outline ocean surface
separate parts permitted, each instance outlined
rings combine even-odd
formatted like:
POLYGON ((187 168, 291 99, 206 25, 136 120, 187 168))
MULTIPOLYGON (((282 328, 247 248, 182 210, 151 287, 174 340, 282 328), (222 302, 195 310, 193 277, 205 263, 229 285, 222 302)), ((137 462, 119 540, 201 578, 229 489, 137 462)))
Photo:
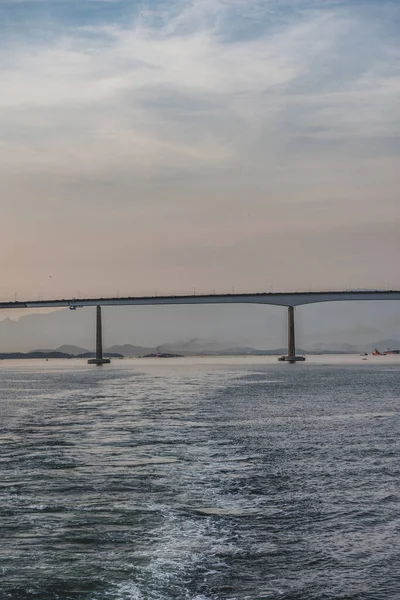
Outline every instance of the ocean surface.
POLYGON ((367 362, 358 357, 310 357, 305 364, 288 365, 267 357, 117 360, 105 367, 88 366, 84 361, 2 361, 0 365, 0 600, 235 600, 258 599, 295 600, 400 600, 400 357, 368 357, 367 362))

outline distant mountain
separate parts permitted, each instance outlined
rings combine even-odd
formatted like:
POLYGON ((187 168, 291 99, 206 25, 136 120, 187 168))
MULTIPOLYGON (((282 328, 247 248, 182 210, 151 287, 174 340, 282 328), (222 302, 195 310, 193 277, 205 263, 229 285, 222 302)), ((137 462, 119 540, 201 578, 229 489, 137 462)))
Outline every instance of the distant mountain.
POLYGON ((63 345, 53 349, 36 349, 29 352, 31 353, 36 352, 40 353, 44 353, 55 352, 76 356, 84 354, 90 352, 89 350, 73 345, 63 345))
POLYGON ((0 360, 9 359, 69 359, 74 357, 72 355, 55 351, 47 350, 49 351, 43 350, 45 351, 34 351, 26 353, 16 352, 4 353, 0 353, 0 360))
POLYGON ((186 341, 180 341, 173 343, 162 344, 158 346, 159 351, 164 352, 176 352, 185 355, 197 355, 202 354, 207 355, 236 354, 250 354, 259 353, 264 354, 265 350, 256 350, 250 347, 232 346, 227 346, 226 342, 215 342, 196 338, 192 338, 186 341))
MULTIPOLYGON (((279 348, 268 350, 255 349, 247 346, 228 346, 224 343, 210 342, 196 338, 191 338, 190 340, 164 344, 158 346, 158 350, 164 352, 173 352, 188 356, 192 356, 203 355, 207 356, 226 355, 236 356, 247 355, 277 355, 286 353, 287 349, 279 348)), ((299 349, 298 353, 304 353, 304 350, 299 349)))
MULTIPOLYGON (((117 353, 126 356, 155 356, 158 354, 163 354, 181 356, 197 356, 201 355, 206 356, 230 355, 231 356, 254 355, 278 355, 287 353, 285 348, 280 348, 269 350, 261 350, 248 347, 226 347, 222 344, 198 340, 196 337, 188 341, 162 344, 152 348, 137 346, 129 344, 121 345, 116 345, 106 349, 105 353, 117 353)), ((303 349, 298 349, 298 353, 307 353, 303 349)))
POLYGON ((149 347, 137 346, 130 344, 125 344, 123 345, 114 345, 106 349, 107 353, 117 354, 125 356, 139 356, 157 351, 155 347, 149 347))
POLYGON ((155 347, 149 347, 137 346, 132 344, 116 345, 110 347, 106 349, 106 353, 114 353, 121 354, 125 356, 142 356, 159 353, 168 354, 176 354, 185 356, 208 355, 218 355, 225 354, 229 355, 258 354, 267 354, 276 351, 268 351, 258 350, 248 347, 237 347, 227 348, 224 344, 199 340, 195 337, 187 341, 180 341, 173 343, 165 343, 155 347))
MULTIPOLYGON (((111 353, 106 350, 106 351, 103 352, 103 357, 106 358, 122 358, 123 356, 122 354, 118 353, 111 353)), ((97 353, 93 352, 84 352, 84 353, 77 355, 76 354, 76 358, 95 358, 97 353)))
POLYGON ((86 349, 78 346, 72 345, 63 345, 56 348, 56 351, 65 353, 70 354, 76 356, 87 353, 90 351, 86 349))
POLYGON ((168 343, 162 344, 156 347, 146 347, 129 344, 119 345, 112 346, 106 349, 106 353, 117 353, 126 356, 141 356, 161 354, 189 356, 204 355, 211 355, 232 354, 236 355, 249 354, 265 354, 265 352, 256 350, 252 348, 225 348, 223 344, 214 343, 214 342, 201 341, 196 338, 193 338, 187 341, 181 341, 174 343, 168 343))
MULTIPOLYGON (((287 353, 285 346, 271 349, 256 349, 250 346, 231 345, 210 341, 194 337, 187 340, 161 344, 157 346, 143 346, 131 344, 113 345, 104 349, 104 355, 110 357, 131 357, 162 354, 189 356, 215 356, 220 355, 237 356, 242 355, 265 356, 283 355, 287 353)), ((338 353, 355 354, 362 352, 372 352, 376 347, 382 350, 387 348, 400 349, 400 340, 392 338, 386 338, 374 342, 354 344, 329 342, 312 344, 306 349, 298 347, 296 351, 298 355, 307 354, 334 354, 338 353)), ((34 352, 48 353, 56 352, 83 358, 90 358, 94 356, 94 352, 72 344, 64 344, 55 349, 35 350, 34 352)))

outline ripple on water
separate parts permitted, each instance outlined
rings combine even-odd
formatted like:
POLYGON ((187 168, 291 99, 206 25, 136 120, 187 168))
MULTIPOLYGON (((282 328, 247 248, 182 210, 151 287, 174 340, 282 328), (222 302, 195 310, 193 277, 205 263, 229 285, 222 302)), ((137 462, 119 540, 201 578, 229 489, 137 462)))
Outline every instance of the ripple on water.
POLYGON ((15 600, 240 600, 264 598, 298 600, 353 598, 357 600, 397 600, 400 583, 397 569, 399 548, 398 485, 399 475, 399 413, 396 396, 397 370, 365 365, 307 365, 306 369, 284 369, 278 364, 253 365, 250 358, 245 364, 204 364, 159 366, 125 362, 124 368, 40 370, 14 373, 2 368, 3 385, 0 471, 2 490, 0 513, 2 526, 0 598, 15 600))

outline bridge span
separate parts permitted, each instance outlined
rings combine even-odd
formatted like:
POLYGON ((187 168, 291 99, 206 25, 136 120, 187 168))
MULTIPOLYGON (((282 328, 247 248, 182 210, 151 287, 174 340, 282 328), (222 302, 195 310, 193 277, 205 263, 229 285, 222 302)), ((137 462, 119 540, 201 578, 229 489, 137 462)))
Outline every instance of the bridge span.
POLYGON ((174 295, 152 296, 108 297, 89 298, 83 299, 79 298, 17 301, 11 302, 0 302, 0 309, 36 308, 55 307, 110 306, 127 305, 161 305, 194 304, 246 303, 275 305, 288 307, 323 302, 345 301, 400 300, 400 290, 355 290, 357 291, 285 292, 268 293, 214 294, 174 295))
POLYGON ((400 290, 349 290, 348 291, 294 292, 223 294, 217 294, 146 296, 91 298, 83 299, 79 298, 4 302, 0 302, 0 309, 11 309, 56 308, 69 307, 72 311, 83 307, 97 306, 96 335, 96 358, 91 362, 100 365, 110 361, 103 358, 102 341, 101 306, 150 305, 213 304, 242 304, 246 303, 283 306, 288 308, 288 354, 280 359, 292 363, 305 358, 296 356, 295 349, 295 334, 294 307, 308 304, 325 302, 352 301, 400 300, 400 290))

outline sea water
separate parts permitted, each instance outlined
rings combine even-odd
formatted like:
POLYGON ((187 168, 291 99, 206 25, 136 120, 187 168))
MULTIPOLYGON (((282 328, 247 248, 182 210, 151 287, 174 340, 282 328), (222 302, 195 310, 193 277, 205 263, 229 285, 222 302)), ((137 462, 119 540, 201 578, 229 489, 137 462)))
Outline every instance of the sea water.
POLYGON ((257 599, 302 600, 342 599, 389 600, 400 599, 400 518, 399 503, 400 469, 400 361, 398 357, 309 358, 305 364, 289 365, 271 358, 118 359, 106 367, 90 367, 83 361, 3 361, 0 366, 1 391, 0 466, 0 600, 236 600, 257 599))

